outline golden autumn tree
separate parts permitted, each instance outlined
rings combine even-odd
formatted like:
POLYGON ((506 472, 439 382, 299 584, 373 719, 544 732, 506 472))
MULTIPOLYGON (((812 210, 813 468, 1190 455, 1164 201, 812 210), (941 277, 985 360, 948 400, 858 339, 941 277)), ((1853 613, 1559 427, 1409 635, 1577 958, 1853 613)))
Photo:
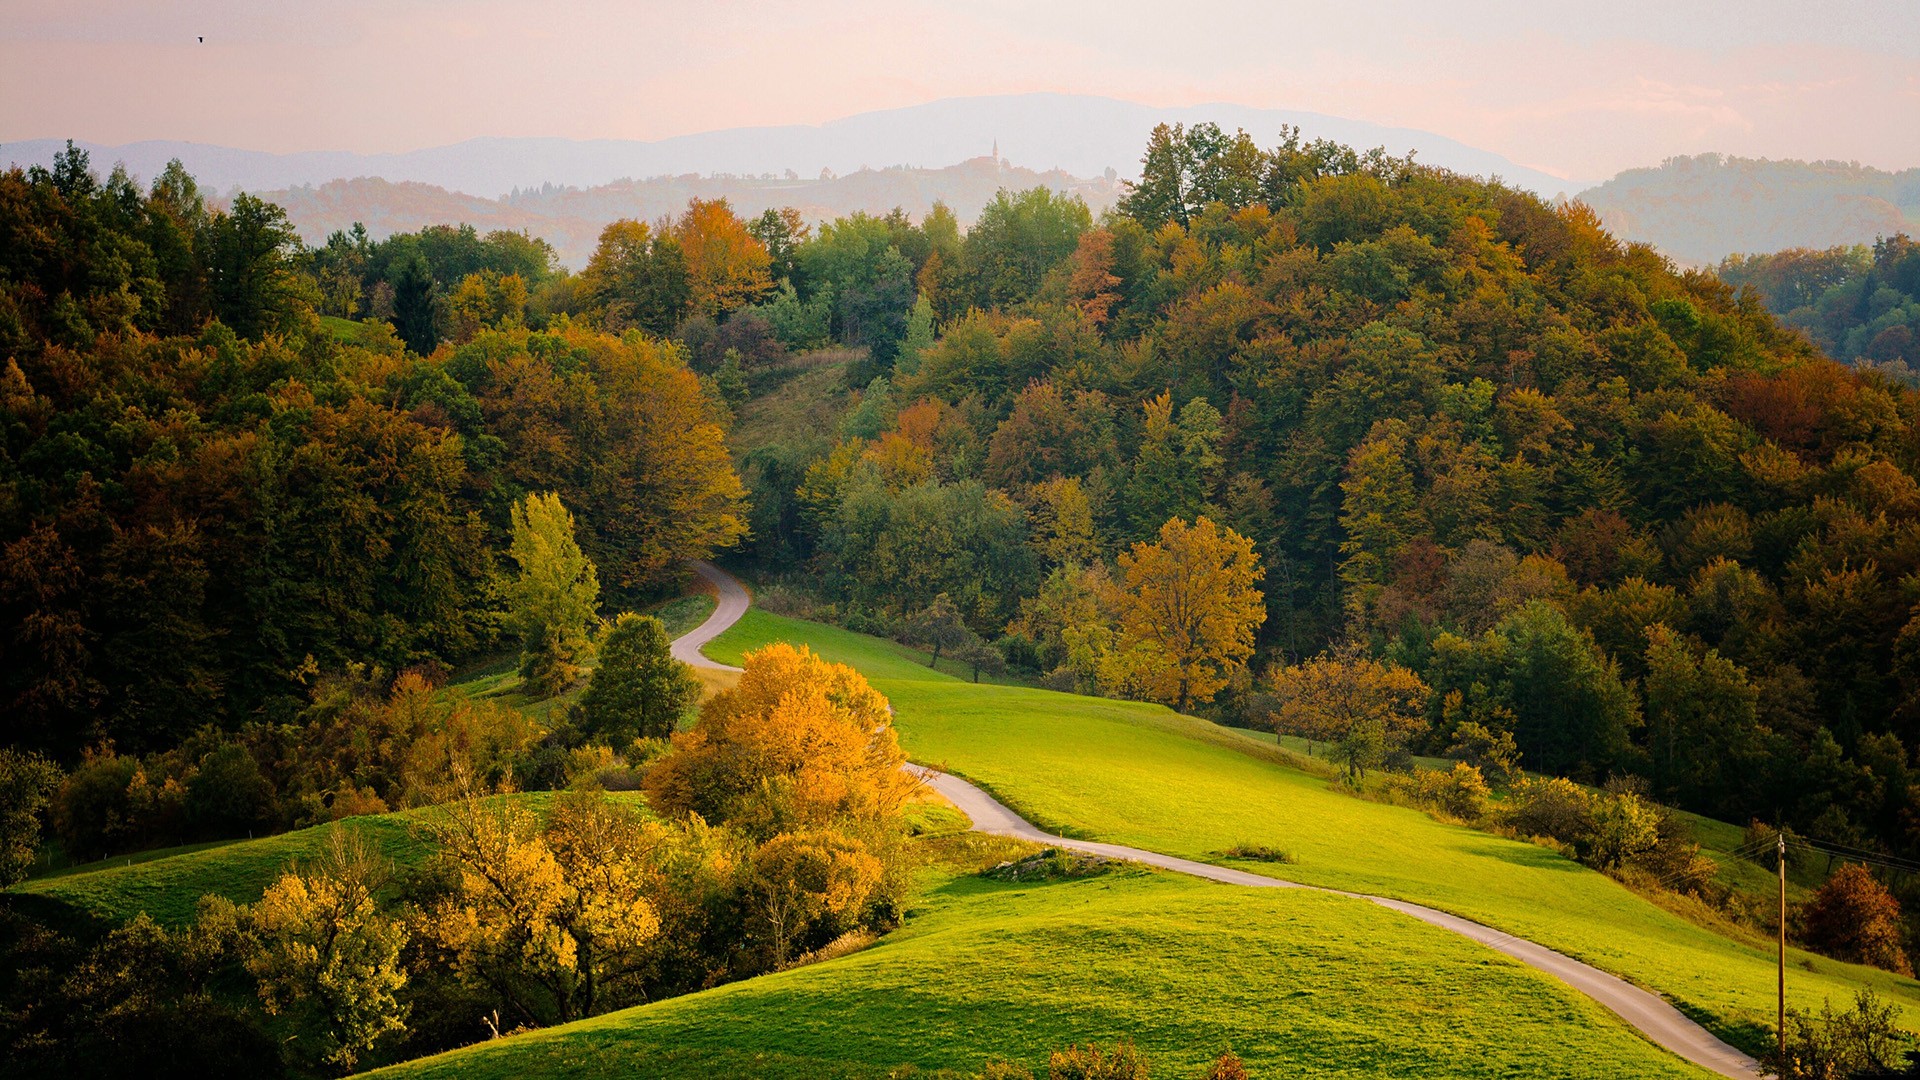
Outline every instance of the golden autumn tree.
POLYGON ((859 912, 882 886, 885 872, 882 861, 860 840, 833 830, 808 830, 778 835, 756 849, 747 882, 751 909, 769 949, 774 967, 785 965, 797 938, 824 920, 832 924, 829 935, 859 912))
POLYGON ((1380 764, 1389 750, 1426 726, 1424 709, 1429 689, 1415 673, 1398 665, 1379 661, 1350 645, 1300 664, 1277 669, 1270 676, 1271 690, 1281 701, 1272 718, 1276 731, 1332 744, 1336 758, 1346 766, 1350 778, 1358 779, 1368 767, 1380 764))
POLYGON ((496 996, 520 1023, 536 1025, 570 1020, 595 1013, 608 979, 631 967, 630 959, 658 936, 661 923, 648 898, 651 875, 646 827, 635 813, 609 803, 601 793, 578 793, 562 798, 546 827, 521 803, 470 796, 446 805, 430 826, 450 883, 445 893, 418 913, 418 934, 443 954, 461 981, 496 996))
POLYGON ((300 1050, 329 1067, 350 1072, 381 1039, 404 1032, 407 1008, 396 996, 408 979, 399 958, 409 936, 403 923, 381 912, 377 894, 392 877, 392 866, 359 834, 335 825, 321 858, 307 868, 287 870, 249 910, 256 943, 245 960, 268 1014, 289 1018, 297 1028, 300 1050))
POLYGON ((1189 525, 1179 518, 1168 519, 1154 543, 1139 542, 1118 558, 1120 577, 1111 601, 1120 621, 1120 652, 1130 657, 1140 686, 1148 696, 1185 712, 1194 701, 1210 701, 1254 652, 1254 632, 1265 619, 1264 599, 1257 586, 1263 574, 1251 540, 1202 516, 1189 525))
POLYGON ((733 212, 726 198, 710 200, 693 199, 674 225, 674 233, 684 257, 694 312, 713 317, 761 299, 772 287, 771 257, 765 244, 751 232, 748 225, 733 212))
POLYGON ((900 769, 905 758, 898 746, 888 702, 853 668, 821 659, 807 648, 776 642, 746 656, 740 684, 707 700, 693 729, 674 735, 672 751, 647 772, 645 783, 650 805, 664 816, 696 813, 710 821, 729 823, 760 839, 849 820, 872 822, 892 815, 916 783, 900 769))

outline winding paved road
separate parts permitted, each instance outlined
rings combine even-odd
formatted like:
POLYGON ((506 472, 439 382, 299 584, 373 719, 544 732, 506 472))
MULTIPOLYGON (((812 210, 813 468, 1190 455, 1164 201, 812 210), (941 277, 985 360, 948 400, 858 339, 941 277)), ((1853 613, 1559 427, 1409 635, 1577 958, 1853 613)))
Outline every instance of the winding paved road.
POLYGON ((696 573, 713 587, 716 599, 716 609, 696 628, 672 641, 670 651, 674 658, 697 668, 736 672, 742 669, 708 659, 700 650, 739 620, 750 607, 750 595, 738 580, 706 561, 696 561, 690 564, 696 573))
MULTIPOLYGON (((1365 900, 1461 935, 1555 977, 1609 1009, 1656 1044, 1715 1074, 1740 1080, 1762 1080, 1770 1075, 1753 1059, 1705 1030, 1662 998, 1603 971, 1538 944, 1438 910, 1400 900, 1317 887, 1120 845, 1065 838, 1045 833, 977 787, 956 777, 920 766, 909 766, 920 778, 970 817, 974 830, 1147 865, 1232 885, 1265 888, 1305 888, 1365 900)), ((699 627, 671 643, 673 655, 687 664, 714 670, 741 670, 706 658, 699 650, 744 615, 751 600, 740 582, 707 562, 696 562, 692 567, 716 589, 716 610, 699 627)))

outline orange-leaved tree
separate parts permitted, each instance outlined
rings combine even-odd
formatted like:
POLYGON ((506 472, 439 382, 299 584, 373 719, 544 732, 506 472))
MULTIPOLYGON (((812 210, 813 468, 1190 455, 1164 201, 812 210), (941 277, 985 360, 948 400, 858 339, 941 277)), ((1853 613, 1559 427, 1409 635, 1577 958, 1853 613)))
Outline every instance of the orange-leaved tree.
POLYGON ((1120 617, 1121 652, 1135 655, 1146 694, 1185 712, 1193 701, 1210 701, 1254 652, 1254 632, 1265 619, 1264 600, 1257 586, 1263 574, 1251 540, 1202 516, 1190 526, 1178 517, 1167 520, 1154 543, 1138 543, 1117 558, 1121 574, 1112 602, 1120 617))
POLYGON ((673 750, 647 773, 645 785, 651 807, 666 815, 698 814, 710 821, 729 823, 760 839, 847 821, 875 821, 892 815, 916 783, 904 771, 888 702, 852 667, 825 661, 806 648, 776 642, 746 656, 740 683, 705 702, 693 729, 674 735, 673 750))
POLYGON ((723 198, 711 200, 693 199, 673 227, 685 261, 694 311, 714 317, 760 299, 772 288, 771 259, 767 248, 723 198))
POLYGON ((1368 767, 1379 764, 1390 749, 1426 725, 1424 709, 1429 689, 1411 670, 1374 659, 1351 645, 1298 664, 1275 670, 1268 678, 1279 703, 1272 718, 1276 731, 1332 744, 1336 757, 1346 765, 1350 777, 1360 777, 1368 767))
POLYGON ((1905 975, 1913 971, 1902 946, 1901 911, 1899 901, 1865 866, 1849 862, 1834 873, 1808 901, 1802 910, 1807 941, 1814 949, 1839 959, 1868 964, 1905 975))

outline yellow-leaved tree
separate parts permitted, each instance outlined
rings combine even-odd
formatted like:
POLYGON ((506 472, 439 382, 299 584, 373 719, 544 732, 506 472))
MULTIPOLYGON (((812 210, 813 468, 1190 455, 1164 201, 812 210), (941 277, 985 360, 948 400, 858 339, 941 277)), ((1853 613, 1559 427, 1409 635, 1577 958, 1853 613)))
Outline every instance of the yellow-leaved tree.
POLYGON ((904 756, 899 748, 888 702, 852 667, 823 660, 803 646, 775 643, 747 655, 739 684, 706 701, 693 728, 673 736, 673 750, 648 771, 645 782, 650 805, 663 816, 696 813, 707 820, 728 823, 759 839, 846 822, 873 822, 892 816, 916 784, 901 768, 904 756))
POLYGON ((571 793, 557 801, 545 829, 525 804, 470 796, 446 805, 430 827, 447 872, 445 893, 418 913, 419 934, 442 952, 462 981, 491 992, 527 1026, 563 1022, 595 1013, 610 978, 631 970, 660 931, 660 921, 648 898, 653 872, 648 856, 655 841, 637 814, 595 793, 571 793))
POLYGON ((330 832, 328 848, 313 865, 285 872, 248 911, 257 944, 245 960, 268 1014, 286 1018, 295 1026, 300 1048, 329 1068, 349 1072, 384 1037, 405 1031, 407 1008, 395 996, 408 980, 399 958, 409 936, 403 923, 382 913, 376 893, 391 879, 391 864, 357 833, 337 824, 330 832))
POLYGON ((888 704, 852 667, 825 661, 806 648, 776 642, 746 656, 740 683, 707 701, 693 729, 674 735, 672 751, 645 774, 649 805, 663 816, 682 817, 696 829, 703 820, 720 823, 758 843, 743 879, 749 933, 763 946, 765 964, 785 965, 798 945, 814 949, 847 932, 886 924, 908 872, 899 851, 896 812, 918 783, 904 770, 888 704))
POLYGON ((1200 515, 1191 525, 1176 517, 1166 521, 1154 543, 1140 542, 1117 558, 1121 576, 1110 600, 1120 619, 1119 655, 1126 659, 1135 677, 1129 681, 1145 695, 1185 712, 1194 701, 1210 701, 1254 652, 1254 634, 1265 618, 1264 599, 1257 586, 1263 574, 1251 540, 1200 515))

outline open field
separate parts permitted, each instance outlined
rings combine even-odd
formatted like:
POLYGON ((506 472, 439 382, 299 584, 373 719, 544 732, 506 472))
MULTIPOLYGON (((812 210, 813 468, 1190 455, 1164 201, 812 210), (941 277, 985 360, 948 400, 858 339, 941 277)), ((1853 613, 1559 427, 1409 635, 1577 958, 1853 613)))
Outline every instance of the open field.
MULTIPOLYGON (((1250 861, 1230 864, 1303 882, 1413 900, 1515 933, 1656 990, 1734 1044, 1756 1051, 1767 1041, 1773 1013, 1775 968, 1770 942, 1729 938, 1682 918, 1548 849, 1434 821, 1417 811, 1358 800, 1328 790, 1322 778, 1285 765, 1285 753, 1268 741, 1149 705, 1088 698, 1018 687, 974 686, 915 666, 892 644, 829 627, 783 619, 755 610, 708 648, 713 657, 736 663, 741 652, 772 639, 794 640, 861 669, 895 704, 903 743, 913 757, 978 782, 1035 823, 1064 834, 1102 839, 1195 859, 1227 862, 1216 854, 1238 844, 1271 846, 1291 852, 1299 862, 1280 868, 1250 861)), ((1910 1026, 1920 1025, 1920 982, 1796 951, 1789 980, 1790 1000, 1815 1009, 1825 997, 1841 1004, 1864 984, 1900 1003, 1910 1026)))
POLYGON ((1206 1059, 1230 1046, 1259 1077, 1280 1077, 1314 1061, 1313 1075, 1329 1077, 1685 1077, 1702 1075, 1638 1037, 1601 1009, 1553 980, 1446 933, 1356 901, 1302 891, 1240 889, 1131 868, 1090 879, 1017 884, 961 876, 933 886, 902 928, 862 953, 398 1066, 375 1075, 398 1077, 680 1077, 866 1078, 976 1071, 993 1055, 1044 1068, 1045 1053, 1068 1042, 1130 1037, 1150 1056, 1157 1077, 1191 1077, 1206 1059))

